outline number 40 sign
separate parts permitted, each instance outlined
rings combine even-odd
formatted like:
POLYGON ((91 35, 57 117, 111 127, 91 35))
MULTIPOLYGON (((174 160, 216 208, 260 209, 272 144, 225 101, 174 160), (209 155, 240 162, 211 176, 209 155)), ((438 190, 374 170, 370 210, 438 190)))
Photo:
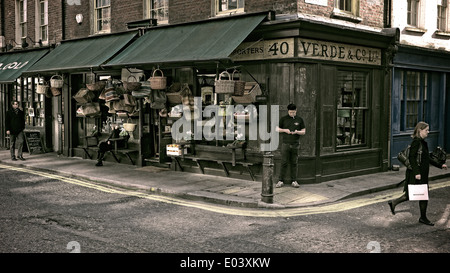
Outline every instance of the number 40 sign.
POLYGON ((282 39, 262 41, 251 42, 243 43, 237 48, 233 52, 230 56, 234 61, 268 59, 293 58, 295 50, 294 42, 294 38, 285 38, 287 39, 282 39))

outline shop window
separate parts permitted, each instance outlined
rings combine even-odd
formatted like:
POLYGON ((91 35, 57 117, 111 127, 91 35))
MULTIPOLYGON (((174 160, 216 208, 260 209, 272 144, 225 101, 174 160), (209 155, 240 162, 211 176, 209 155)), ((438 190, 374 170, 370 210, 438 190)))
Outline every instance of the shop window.
POLYGON ((428 74, 423 72, 413 71, 402 71, 401 90, 400 94, 401 108, 401 129, 402 131, 414 129, 415 125, 421 120, 426 120, 427 107, 428 95, 428 74))
POLYGON ((366 144, 367 125, 368 117, 368 106, 367 73, 362 72, 338 71, 338 92, 337 119, 337 147, 349 147, 366 144))
POLYGON ((32 77, 27 78, 18 78, 15 83, 12 96, 13 96, 13 100, 19 101, 19 106, 22 107, 25 113, 26 121, 26 126, 32 126, 43 127, 45 123, 45 119, 44 104, 45 96, 35 92, 35 88, 39 80, 44 80, 32 77))
POLYGON ((48 0, 40 0, 39 3, 38 9, 39 9, 37 14, 38 16, 38 27, 39 27, 38 31, 39 35, 39 39, 43 42, 48 42, 48 0))
POLYGON ((438 0, 437 11, 437 30, 443 32, 447 32, 447 0, 438 0))
POLYGON ((109 33, 111 30, 111 9, 110 0, 96 0, 95 3, 94 9, 95 33, 109 33))
POLYGON ((217 15, 233 13, 239 12, 243 12, 244 10, 244 0, 215 0, 216 12, 217 15))
POLYGON ((157 23, 160 24, 168 24, 169 8, 168 4, 168 0, 146 0, 145 4, 146 6, 146 17, 148 18, 157 19, 157 23))

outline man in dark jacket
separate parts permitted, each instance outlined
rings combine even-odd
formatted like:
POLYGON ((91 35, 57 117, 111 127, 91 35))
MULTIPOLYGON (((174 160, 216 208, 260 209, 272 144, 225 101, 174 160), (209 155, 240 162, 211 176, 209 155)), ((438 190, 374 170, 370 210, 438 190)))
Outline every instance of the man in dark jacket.
POLYGON ((18 101, 12 101, 12 107, 6 114, 6 132, 10 137, 10 148, 11 158, 14 162, 17 160, 15 156, 15 146, 17 142, 18 148, 17 146, 18 152, 18 158, 21 160, 25 160, 22 155, 23 144, 24 140, 24 134, 23 130, 25 129, 25 116, 24 111, 20 109, 18 101))

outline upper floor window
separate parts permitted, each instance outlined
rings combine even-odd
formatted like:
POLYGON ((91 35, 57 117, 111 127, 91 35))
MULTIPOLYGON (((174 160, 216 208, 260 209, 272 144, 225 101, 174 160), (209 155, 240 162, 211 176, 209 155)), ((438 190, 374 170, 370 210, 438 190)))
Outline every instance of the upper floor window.
POLYGON ((95 33, 101 33, 110 32, 111 30, 111 0, 96 0, 94 9, 95 11, 94 17, 95 21, 95 33))
POLYGON ((22 38, 23 38, 27 36, 27 0, 20 0, 16 2, 17 11, 18 17, 17 15, 18 21, 18 26, 19 26, 16 30, 16 36, 22 38))
POLYGON ((234 13, 239 12, 243 12, 244 10, 244 0, 215 0, 216 12, 217 15, 224 14, 234 13))
POLYGON ((168 0, 147 0, 147 1, 146 5, 147 9, 146 13, 148 18, 157 19, 158 24, 168 24, 169 9, 168 4, 168 0))
POLYGON ((335 9, 340 10, 338 11, 349 13, 356 16, 359 16, 359 0, 335 0, 335 9))
POLYGON ((419 9, 419 0, 407 0, 407 24, 411 26, 418 27, 419 27, 418 21, 419 9))
POLYGON ((38 28, 39 26, 38 35, 38 39, 39 39, 43 42, 48 42, 48 0, 41 0, 39 1, 38 12, 38 28))
POLYGON ((438 0, 437 11, 437 30, 439 31, 446 32, 447 30, 447 0, 438 0))

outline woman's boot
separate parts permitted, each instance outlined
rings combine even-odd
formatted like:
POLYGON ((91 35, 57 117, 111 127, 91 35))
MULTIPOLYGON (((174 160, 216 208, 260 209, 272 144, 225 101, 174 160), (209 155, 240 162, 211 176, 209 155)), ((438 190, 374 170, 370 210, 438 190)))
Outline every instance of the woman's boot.
POLYGON ((394 200, 388 202, 389 206, 390 206, 391 212, 394 216, 395 214, 395 207, 399 204, 408 200, 408 196, 407 198, 406 194, 405 192, 402 196, 394 200))
POLYGON ((420 202, 419 200, 420 213, 421 215, 419 219, 419 222, 427 225, 434 226, 434 223, 427 219, 426 214, 428 202, 427 200, 421 200, 420 202))

